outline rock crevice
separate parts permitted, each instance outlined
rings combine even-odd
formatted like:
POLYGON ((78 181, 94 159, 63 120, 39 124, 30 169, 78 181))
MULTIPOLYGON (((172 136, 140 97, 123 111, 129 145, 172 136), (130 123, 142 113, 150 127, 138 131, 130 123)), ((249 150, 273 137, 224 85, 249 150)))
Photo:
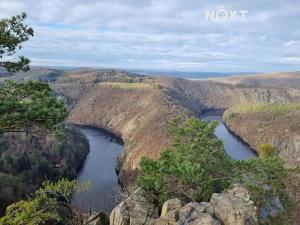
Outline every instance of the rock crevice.
POLYGON ((142 189, 138 189, 129 197, 115 207, 110 216, 110 224, 113 225, 258 225, 257 219, 256 208, 253 201, 250 198, 248 190, 239 185, 233 185, 233 186, 221 193, 214 193, 211 198, 210 202, 192 202, 185 204, 178 199, 171 199, 165 202, 163 205, 160 215, 158 213, 158 209, 150 198, 146 198, 147 194, 142 189))

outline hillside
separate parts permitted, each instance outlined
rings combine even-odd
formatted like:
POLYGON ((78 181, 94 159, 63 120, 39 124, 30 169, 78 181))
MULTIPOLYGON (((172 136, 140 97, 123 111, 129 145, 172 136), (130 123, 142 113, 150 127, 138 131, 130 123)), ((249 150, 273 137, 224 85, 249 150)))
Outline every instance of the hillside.
POLYGON ((168 123, 171 118, 177 115, 184 117, 191 115, 197 116, 202 112, 208 109, 224 109, 240 103, 281 103, 298 101, 300 98, 300 92, 285 88, 246 87, 238 85, 224 84, 219 82, 207 81, 193 81, 176 78, 157 78, 130 73, 120 70, 105 70, 84 70, 68 72, 63 76, 59 78, 53 86, 57 93, 65 97, 70 106, 71 111, 68 120, 71 123, 89 125, 106 129, 118 135, 124 140, 125 148, 119 161, 120 177, 123 183, 127 183, 133 179, 139 161, 142 156, 147 156, 156 158, 159 154, 169 143, 169 139, 165 131, 168 123))
POLYGON ((117 73, 117 75, 108 76, 104 73, 110 72, 106 71, 98 71, 98 76, 92 72, 81 77, 80 82, 74 78, 74 74, 68 74, 57 82, 54 87, 57 92, 67 97, 71 103, 71 112, 68 119, 70 123, 89 125, 106 129, 119 136, 124 140, 125 146, 119 161, 120 177, 123 183, 127 183, 131 181, 134 176, 139 161, 141 157, 146 155, 153 158, 157 158, 159 154, 169 143, 169 139, 165 130, 170 119, 177 115, 184 117, 190 114, 177 103, 173 101, 165 94, 163 90, 152 85, 145 85, 145 83, 137 83, 132 87, 131 83, 123 83, 120 87, 120 82, 130 79, 137 81, 151 78, 140 77, 122 72, 111 71, 113 74, 117 73), (109 80, 118 80, 118 86, 112 86, 100 81, 105 81, 109 80))
POLYGON ((292 102, 300 101, 300 91, 286 87, 277 88, 275 87, 270 88, 266 87, 254 86, 249 87, 241 85, 235 85, 211 81, 206 81, 198 80, 194 81, 175 78, 158 78, 158 82, 163 86, 166 87, 166 93, 171 97, 179 101, 183 105, 195 113, 198 114, 207 109, 225 109, 241 103, 251 103, 255 102, 259 103, 269 103, 292 102))
MULTIPOLYGON (((238 104, 253 103, 284 103, 300 101, 300 90, 293 88, 289 85, 280 87, 276 86, 270 87, 255 84, 247 85, 233 82, 229 83, 211 80, 195 80, 195 81, 169 77, 154 77, 137 74, 121 70, 109 69, 82 69, 64 72, 46 68, 35 67, 28 73, 14 75, 10 78, 22 77, 43 80, 50 82, 57 95, 64 97, 70 111, 68 122, 76 124, 90 125, 108 130, 122 138, 125 144, 125 148, 119 161, 120 177, 123 183, 129 183, 134 177, 141 156, 156 158, 159 154, 169 143, 169 138, 165 131, 170 119, 177 115, 184 117, 192 115, 197 116, 208 109, 227 109, 238 104)), ((254 78, 266 82, 259 74, 251 76, 245 76, 245 80, 254 78)), ((286 77, 282 75, 279 81, 283 82, 286 77)), ((298 76, 290 76, 294 79, 298 76)))
POLYGON ((229 109, 225 112, 223 117, 224 121, 231 131, 232 131, 237 135, 243 138, 251 147, 259 152, 260 145, 265 143, 274 145, 278 148, 280 157, 284 159, 287 165, 292 167, 300 164, 300 105, 298 102, 293 104, 272 104, 268 105, 260 104, 239 105, 229 109))
POLYGON ((12 79, 18 81, 34 80, 38 80, 46 82, 52 82, 56 81, 56 79, 64 74, 64 72, 65 71, 61 70, 52 69, 44 67, 38 67, 34 66, 30 68, 30 71, 26 72, 20 71, 13 74, 10 74, 4 71, 3 70, 2 73, 0 69, 0 82, 2 82, 7 79, 12 79))
POLYGON ((241 84, 247 86, 256 86, 277 87, 287 87, 291 88, 300 89, 300 72, 280 72, 282 73, 261 74, 251 75, 235 76, 224 78, 214 78, 210 80, 212 80, 224 83, 233 84, 241 84))
POLYGON ((0 187, 0 216, 8 204, 24 198, 35 191, 45 179, 56 181, 62 177, 75 178, 79 169, 80 169, 85 158, 88 153, 88 143, 84 136, 75 128, 69 127, 64 131, 66 137, 61 140, 52 135, 46 134, 12 133, 0 134, 0 178, 1 182, 0 187))

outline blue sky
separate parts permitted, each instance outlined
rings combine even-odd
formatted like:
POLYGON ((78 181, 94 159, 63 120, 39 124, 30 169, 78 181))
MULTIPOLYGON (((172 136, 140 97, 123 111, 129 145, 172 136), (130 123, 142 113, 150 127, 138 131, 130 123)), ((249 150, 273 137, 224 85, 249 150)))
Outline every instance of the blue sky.
POLYGON ((29 15, 27 22, 35 29, 35 36, 25 44, 21 53, 31 58, 34 65, 95 67, 189 71, 250 72, 300 71, 300 7, 299 0, 245 0, 241 1, 233 0, 223 1, 211 0, 207 1, 201 0, 0 0, 0 18, 8 17, 24 11, 29 15), (239 14, 232 19, 206 20, 204 16, 205 11, 216 12, 222 8, 227 12, 244 10, 248 11, 243 20, 239 14))

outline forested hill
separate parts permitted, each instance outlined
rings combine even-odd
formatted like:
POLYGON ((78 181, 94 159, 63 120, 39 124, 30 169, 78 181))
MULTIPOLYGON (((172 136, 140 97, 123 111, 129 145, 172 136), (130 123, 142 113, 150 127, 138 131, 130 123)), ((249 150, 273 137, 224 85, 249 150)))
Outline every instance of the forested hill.
MULTIPOLYGON (((202 112, 209 109, 226 109, 240 103, 281 103, 296 102, 300 100, 300 91, 290 86, 290 82, 284 82, 286 76, 278 76, 276 81, 283 85, 264 86, 265 78, 272 75, 264 75, 259 85, 254 84, 248 85, 241 82, 236 83, 221 82, 217 80, 191 80, 169 77, 154 77, 137 74, 123 70, 82 68, 77 70, 65 71, 46 68, 34 67, 31 71, 24 73, 18 73, 10 77, 16 79, 37 79, 50 82, 56 93, 64 98, 69 107, 70 111, 68 122, 78 124, 92 125, 106 129, 122 137, 125 143, 125 148, 119 162, 120 176, 123 181, 133 178, 141 156, 149 156, 155 158, 170 142, 165 130, 171 117, 178 115, 184 118, 191 115, 197 116, 202 112)), ((260 75, 255 75, 248 78, 260 80, 260 75)), ((294 83, 298 82, 297 76, 291 75, 294 83)))
POLYGON ((68 178, 72 179, 76 177, 79 170, 88 152, 88 143, 84 136, 76 129, 72 127, 69 127, 64 130, 65 137, 61 140, 57 137, 49 134, 11 133, 0 134, 0 178, 1 182, 0 187, 0 215, 4 212, 5 207, 9 204, 24 198, 35 191, 45 179, 56 181, 62 178, 68 178))
POLYGON ((53 86, 58 95, 64 96, 69 105, 71 110, 68 121, 72 123, 89 125, 104 128, 122 137, 125 143, 125 148, 119 162, 120 176, 123 182, 133 178, 141 156, 156 158, 159 154, 169 144, 169 138, 165 131, 169 121, 173 117, 178 115, 184 118, 191 115, 196 116, 208 109, 225 109, 240 103, 282 103, 300 101, 300 92, 292 88, 252 86, 225 84, 220 82, 201 80, 193 81, 184 79, 168 77, 153 77, 140 75, 121 70, 105 69, 85 69, 76 71, 69 71, 57 79, 53 86))

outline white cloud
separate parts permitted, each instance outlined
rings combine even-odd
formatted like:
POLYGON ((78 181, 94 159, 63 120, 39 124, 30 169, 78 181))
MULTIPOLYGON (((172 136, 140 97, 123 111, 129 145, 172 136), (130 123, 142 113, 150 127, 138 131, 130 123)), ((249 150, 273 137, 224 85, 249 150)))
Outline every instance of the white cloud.
POLYGON ((29 14, 28 23, 35 29, 35 37, 25 44, 22 52, 31 58, 34 64, 43 65, 94 66, 157 69, 221 71, 254 71, 289 70, 298 69, 300 53, 300 19, 300 8, 295 0, 264 0, 231 1, 212 0, 208 1, 188 0, 183 1, 177 0, 101 0, 63 0, 0 0, 0 7, 1 17, 7 17, 25 11, 29 14), (248 13, 244 22, 239 20, 223 23, 204 21, 203 10, 216 8, 221 5, 231 9, 247 9, 248 13))
POLYGON ((279 62, 285 64, 295 64, 300 65, 300 57, 285 57, 280 59, 279 58, 279 62))

